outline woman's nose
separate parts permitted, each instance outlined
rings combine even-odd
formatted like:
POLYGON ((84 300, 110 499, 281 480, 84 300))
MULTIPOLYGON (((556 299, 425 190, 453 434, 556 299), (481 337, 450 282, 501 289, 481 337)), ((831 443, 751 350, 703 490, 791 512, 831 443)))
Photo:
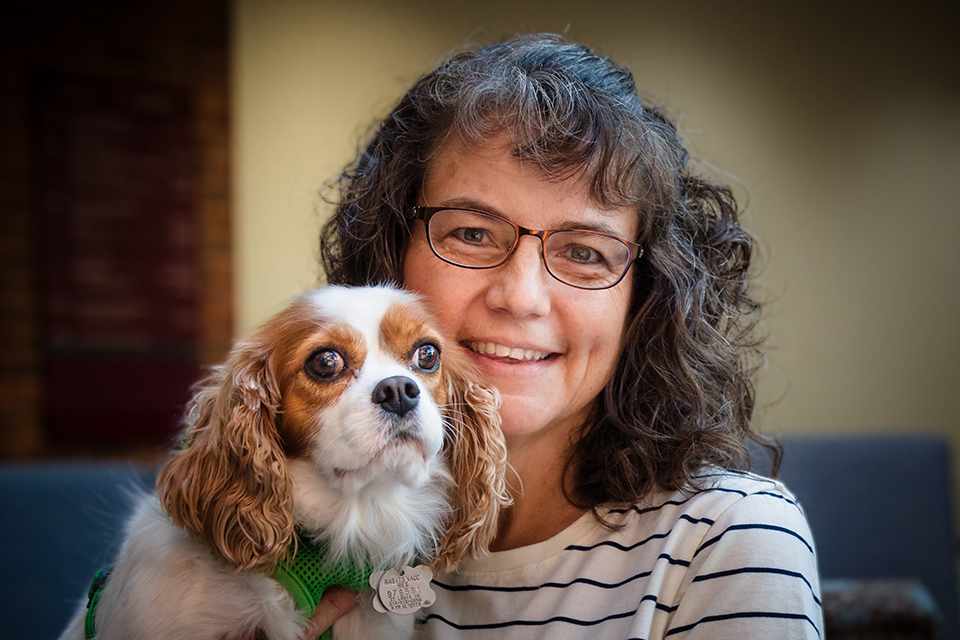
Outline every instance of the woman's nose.
POLYGON ((547 315, 550 310, 550 287, 553 280, 552 276, 546 271, 542 256, 542 244, 539 238, 531 236, 521 237, 517 247, 506 263, 491 270, 492 282, 487 292, 487 303, 493 308, 503 309, 518 318, 547 315))

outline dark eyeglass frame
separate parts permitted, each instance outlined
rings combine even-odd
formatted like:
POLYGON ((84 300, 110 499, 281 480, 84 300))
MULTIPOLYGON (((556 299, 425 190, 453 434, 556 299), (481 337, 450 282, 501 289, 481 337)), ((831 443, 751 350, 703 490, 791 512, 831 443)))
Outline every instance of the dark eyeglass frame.
POLYGON ((412 208, 413 220, 420 220, 424 222, 428 244, 436 257, 449 264, 463 268, 476 270, 496 268, 507 262, 514 253, 522 236, 530 235, 541 239, 541 259, 547 272, 554 278, 566 285, 583 290, 602 290, 611 288, 620 283, 629 271, 634 262, 643 255, 643 248, 640 244, 626 240, 614 235, 592 230, 580 229, 533 230, 521 226, 500 216, 484 211, 462 207, 427 207, 417 206, 412 208), (514 243, 499 262, 493 265, 483 266, 466 265, 455 262, 439 254, 434 246, 429 231, 429 222, 435 214, 444 210, 464 211, 489 217, 504 222, 515 229, 514 243), (614 282, 600 287, 590 287, 574 284, 562 279, 553 272, 547 262, 544 248, 547 240, 553 233, 572 232, 590 234, 606 237, 620 242, 628 248, 630 257, 621 274, 614 282))

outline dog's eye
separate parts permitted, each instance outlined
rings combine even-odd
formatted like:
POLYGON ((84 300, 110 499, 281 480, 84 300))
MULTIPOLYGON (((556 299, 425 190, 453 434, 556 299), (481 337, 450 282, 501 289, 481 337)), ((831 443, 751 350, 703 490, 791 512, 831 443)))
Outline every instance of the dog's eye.
POLYGON ((428 372, 433 372, 439 367, 440 359, 440 350, 436 345, 428 343, 420 346, 416 352, 416 366, 422 370, 428 372))
POLYGON ((314 352, 307 360, 304 367, 307 374, 316 379, 324 381, 332 379, 342 373, 346 366, 343 358, 341 354, 334 350, 327 349, 314 352))

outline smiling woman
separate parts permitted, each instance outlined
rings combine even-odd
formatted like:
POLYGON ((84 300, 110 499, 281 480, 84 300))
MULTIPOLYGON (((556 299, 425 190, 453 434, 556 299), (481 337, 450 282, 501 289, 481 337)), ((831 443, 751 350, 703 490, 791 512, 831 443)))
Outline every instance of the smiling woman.
POLYGON ((747 290, 752 241, 738 222, 737 207, 728 189, 690 174, 686 150, 672 123, 656 108, 640 99, 630 73, 584 48, 550 36, 530 36, 456 55, 419 81, 386 118, 356 164, 343 173, 338 211, 323 230, 321 248, 330 283, 395 282, 423 295, 455 347, 502 396, 501 418, 512 472, 514 506, 502 515, 491 555, 438 576, 437 602, 420 621, 428 637, 591 638, 816 638, 822 628, 816 562, 807 522, 787 490, 776 481, 736 471, 745 462, 744 440, 761 439, 749 427, 758 341, 752 332, 760 309, 747 290))

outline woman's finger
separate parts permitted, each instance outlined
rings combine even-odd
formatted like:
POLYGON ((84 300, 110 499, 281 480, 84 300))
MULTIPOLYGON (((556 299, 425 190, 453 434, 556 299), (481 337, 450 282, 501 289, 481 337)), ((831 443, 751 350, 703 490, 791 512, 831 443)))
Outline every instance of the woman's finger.
POLYGON ((300 636, 300 640, 315 640, 337 620, 358 605, 355 592, 337 587, 331 587, 324 592, 319 603, 312 615, 308 618, 306 626, 300 636))

